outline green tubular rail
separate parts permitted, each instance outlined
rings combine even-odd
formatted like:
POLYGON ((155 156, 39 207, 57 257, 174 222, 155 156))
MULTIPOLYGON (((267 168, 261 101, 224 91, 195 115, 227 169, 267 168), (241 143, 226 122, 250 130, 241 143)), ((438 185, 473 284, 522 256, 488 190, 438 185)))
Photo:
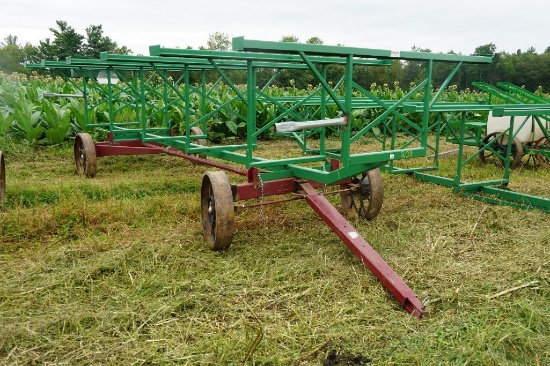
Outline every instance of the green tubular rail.
POLYGON ((508 82, 498 82, 496 86, 500 87, 508 92, 519 96, 526 100, 527 102, 537 104, 541 104, 550 103, 550 100, 547 99, 535 93, 530 92, 525 89, 508 82))
MULTIPOLYGON (((204 59, 231 60, 271 62, 292 63, 303 63, 303 59, 299 56, 293 55, 275 53, 259 52, 240 52, 222 51, 200 50, 165 48, 158 45, 154 45, 149 47, 151 57, 152 56, 168 57, 174 60, 181 59, 204 59)), ((313 63, 320 64, 346 64, 346 60, 342 58, 342 54, 329 56, 319 56, 311 58, 313 63)), ((362 65, 370 65, 391 66, 390 60, 370 59, 358 59, 354 60, 362 65)))
POLYGON ((509 93, 504 90, 500 89, 499 88, 484 82, 473 82, 472 85, 485 92, 489 94, 490 100, 492 97, 496 97, 500 99, 506 103, 512 104, 516 103, 517 104, 521 104, 525 102, 522 99, 515 95, 509 93))
POLYGON ((468 56, 449 54, 440 54, 424 52, 402 51, 395 51, 379 49, 358 48, 354 47, 336 46, 309 44, 286 42, 276 42, 252 40, 245 39, 244 37, 233 37, 233 51, 261 52, 274 53, 305 53, 310 55, 337 56, 353 55, 355 57, 363 57, 383 59, 402 59, 420 61, 468 62, 469 63, 492 63, 492 57, 480 56, 468 56))

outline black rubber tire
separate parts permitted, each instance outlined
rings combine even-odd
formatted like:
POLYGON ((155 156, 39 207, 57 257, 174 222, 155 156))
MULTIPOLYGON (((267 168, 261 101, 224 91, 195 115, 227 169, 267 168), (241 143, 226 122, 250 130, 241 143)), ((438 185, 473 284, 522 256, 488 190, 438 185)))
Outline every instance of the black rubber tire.
POLYGON ((79 176, 83 176, 91 178, 95 177, 97 169, 97 158, 96 154, 95 145, 92 138, 90 134, 86 133, 79 133, 75 136, 74 147, 74 153, 76 170, 79 176))
MULTIPOLYGON (((478 146, 481 151, 478 156, 483 166, 492 161, 496 163, 497 159, 503 167, 505 164, 504 156, 506 156, 507 148, 507 143, 503 142, 505 137, 507 138, 506 134, 497 139, 496 137, 502 132, 494 132, 487 135, 483 140, 483 145, 478 146), (487 144, 493 151, 488 148, 482 149, 487 144), (499 155, 495 154, 497 151, 499 155)), ((512 147, 510 164, 510 168, 516 167, 520 163, 523 156, 523 147, 520 141, 515 137, 512 142, 512 147)))
POLYGON ((206 241, 212 250, 223 250, 230 247, 232 241, 234 230, 234 211, 232 191, 226 174, 222 171, 215 171, 217 172, 207 171, 203 177, 201 189, 201 210, 203 233, 206 241))
POLYGON ((350 184, 341 186, 341 188, 347 190, 340 193, 342 208, 345 214, 352 218, 356 218, 368 220, 372 220, 380 213, 383 202, 383 179, 380 170, 377 168, 362 174, 361 178, 357 177, 353 177, 350 184))

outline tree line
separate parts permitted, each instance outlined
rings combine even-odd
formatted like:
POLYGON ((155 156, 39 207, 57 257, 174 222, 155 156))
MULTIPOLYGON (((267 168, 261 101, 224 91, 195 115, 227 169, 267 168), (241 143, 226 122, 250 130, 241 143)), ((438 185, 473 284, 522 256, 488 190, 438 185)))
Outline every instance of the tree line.
MULTIPOLYGON (((7 73, 15 72, 30 73, 29 69, 24 68, 24 62, 39 63, 42 59, 53 60, 63 60, 69 56, 83 58, 98 58, 101 52, 124 54, 133 54, 126 46, 120 46, 104 33, 101 25, 91 25, 85 29, 85 34, 80 34, 65 21, 56 21, 56 26, 49 29, 54 37, 41 40, 37 46, 26 43, 23 47, 19 42, 18 37, 10 34, 0 44, 0 71, 7 73)), ((534 91, 540 88, 547 93, 550 88, 550 46, 541 54, 531 47, 524 51, 519 50, 514 53, 498 52, 494 43, 477 46, 472 55, 493 56, 493 64, 464 65, 452 81, 459 89, 471 88, 471 83, 475 81, 483 81, 493 84, 499 81, 507 81, 534 91)), ((368 87, 374 83, 378 85, 394 85, 398 83, 403 87, 420 82, 424 78, 425 66, 424 62, 394 60, 390 67, 356 67, 354 71, 354 80, 364 87, 368 87)), ((299 89, 318 84, 313 74, 302 70, 283 70, 275 81, 275 86, 284 86, 293 85, 299 89)), ((227 51, 232 47, 229 35, 218 32, 209 35, 206 45, 199 49, 222 50, 227 51)), ((433 81, 435 86, 441 85, 454 65, 446 63, 435 63, 433 70, 433 81)), ((332 64, 327 71, 329 81, 336 83, 342 74, 342 66, 332 64)), ((257 81, 261 83, 271 79, 275 70, 260 70, 257 81)), ((245 75, 236 71, 231 74, 236 83, 246 83, 245 75)), ((299 42, 298 36, 290 35, 281 36, 281 42, 299 42)), ((312 44, 324 44, 320 38, 314 36, 304 42, 312 44)), ((411 50, 421 52, 431 52, 431 50, 418 48, 413 46, 411 50)), ((199 80, 198 76, 191 78, 199 80)), ((209 78, 215 78, 214 74, 209 78)))
POLYGON ((63 60, 67 57, 92 58, 99 58, 100 53, 105 51, 107 52, 121 54, 130 54, 133 52, 125 46, 120 46, 108 36, 104 35, 102 25, 91 25, 85 29, 85 34, 80 34, 65 21, 56 21, 56 27, 48 28, 53 35, 53 38, 49 38, 39 41, 38 45, 33 45, 27 42, 23 47, 19 42, 18 36, 10 34, 4 38, 3 42, 0 42, 0 71, 7 73, 17 72, 20 73, 29 73, 31 70, 24 68, 24 63, 38 63, 43 59, 56 61, 63 60))

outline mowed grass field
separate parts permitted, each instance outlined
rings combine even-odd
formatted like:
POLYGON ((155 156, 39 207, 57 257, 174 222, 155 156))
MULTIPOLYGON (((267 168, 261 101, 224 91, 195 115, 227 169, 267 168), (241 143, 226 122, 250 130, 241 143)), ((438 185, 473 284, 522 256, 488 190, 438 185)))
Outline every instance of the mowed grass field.
MULTIPOLYGON (((487 204, 452 193, 451 189, 417 181, 406 175, 384 175, 385 200, 381 213, 373 222, 353 221, 355 227, 417 294, 421 300, 429 296, 428 314, 421 321, 406 312, 303 201, 240 210, 236 217, 236 232, 230 249, 214 253, 204 244, 200 219, 200 186, 203 173, 210 168, 165 155, 99 158, 97 177, 88 179, 76 176, 71 145, 42 149, 5 147, 7 184, 5 213, 0 213, 0 365, 314 365, 333 364, 416 365, 550 365, 550 215, 539 210, 524 210, 487 204)), ((512 171, 511 187, 550 198, 550 170, 526 165, 512 171)), ((483 168, 475 161, 466 174, 482 177, 500 167, 483 168)), ((266 153, 276 156, 286 149, 283 142, 271 142, 266 153)), ((452 170, 453 156, 442 159, 442 169, 452 170)), ((232 183, 244 182, 241 177, 229 175, 232 183)), ((329 199, 338 206, 337 194, 329 199)))

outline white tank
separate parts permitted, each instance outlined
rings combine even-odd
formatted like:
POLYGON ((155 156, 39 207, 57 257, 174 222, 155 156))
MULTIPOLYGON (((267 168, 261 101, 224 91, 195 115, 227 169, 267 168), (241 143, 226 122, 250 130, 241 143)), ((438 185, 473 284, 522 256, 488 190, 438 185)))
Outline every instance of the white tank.
MULTIPOLYGON (((526 143, 536 141, 544 136, 542 130, 533 116, 514 116, 514 133, 516 138, 522 143, 526 143), (522 123, 527 119, 528 122, 522 123), (523 127, 519 128, 523 124, 523 127)), ((497 117, 489 115, 487 126, 487 134, 490 134, 494 132, 501 132, 510 128, 511 118, 510 116, 497 117)), ((540 119, 546 130, 550 130, 550 122, 540 119)), ((503 143, 507 142, 507 138, 503 138, 503 143)))

